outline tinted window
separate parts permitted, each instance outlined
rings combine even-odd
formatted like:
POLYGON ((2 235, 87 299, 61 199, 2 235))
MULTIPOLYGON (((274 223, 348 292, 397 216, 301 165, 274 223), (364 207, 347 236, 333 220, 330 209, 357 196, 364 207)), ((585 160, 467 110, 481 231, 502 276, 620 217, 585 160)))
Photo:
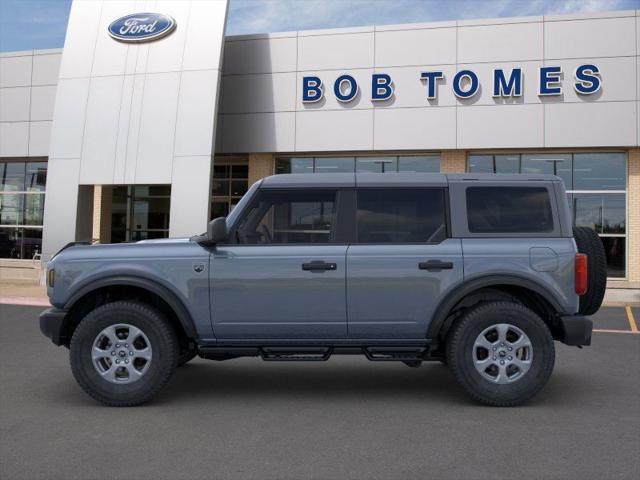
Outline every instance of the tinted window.
POLYGON ((336 213, 335 191, 317 190, 263 190, 241 220, 237 232, 237 241, 241 244, 294 244, 327 243, 331 242, 336 213))
POLYGON ((537 187, 471 187, 466 190, 467 211, 469 231, 475 233, 525 233, 548 232, 553 231, 553 217, 547 188, 537 187))
POLYGON ((364 189, 357 192, 357 231, 359 243, 414 243, 437 242, 442 241, 446 236, 444 189, 434 189, 397 190, 389 189, 364 189))

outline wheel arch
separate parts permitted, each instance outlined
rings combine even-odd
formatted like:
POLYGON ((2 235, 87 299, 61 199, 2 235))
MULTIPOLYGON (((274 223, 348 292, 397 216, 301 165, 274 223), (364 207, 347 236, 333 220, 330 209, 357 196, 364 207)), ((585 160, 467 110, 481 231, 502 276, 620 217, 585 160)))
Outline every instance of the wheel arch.
POLYGON ((516 298, 540 314, 554 332, 553 318, 557 312, 563 311, 561 303, 551 291, 533 280, 513 275, 489 275, 462 283, 447 294, 437 307, 427 330, 427 338, 432 340, 437 344, 439 339, 445 334, 455 319, 454 314, 458 311, 460 306, 464 307, 464 301, 470 299, 475 300, 474 305, 494 295, 503 297, 494 299, 516 298))
POLYGON ((102 304, 119 299, 141 298, 153 304, 168 316, 182 340, 188 342, 198 337, 192 317, 182 300, 168 288, 150 279, 126 275, 119 275, 101 279, 81 287, 74 292, 65 303, 64 308, 68 313, 65 319, 65 345, 69 343, 73 331, 83 316, 92 309, 102 304))

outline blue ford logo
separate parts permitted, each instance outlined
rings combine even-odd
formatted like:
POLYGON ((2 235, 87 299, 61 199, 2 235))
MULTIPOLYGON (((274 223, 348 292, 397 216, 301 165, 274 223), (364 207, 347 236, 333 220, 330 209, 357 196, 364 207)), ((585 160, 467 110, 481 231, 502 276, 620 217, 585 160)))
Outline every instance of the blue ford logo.
POLYGON ((108 30, 109 35, 115 39, 124 42, 142 42, 155 40, 163 37, 169 34, 175 29, 176 23, 174 19, 168 15, 153 13, 137 13, 122 17, 114 21, 109 25, 108 30))

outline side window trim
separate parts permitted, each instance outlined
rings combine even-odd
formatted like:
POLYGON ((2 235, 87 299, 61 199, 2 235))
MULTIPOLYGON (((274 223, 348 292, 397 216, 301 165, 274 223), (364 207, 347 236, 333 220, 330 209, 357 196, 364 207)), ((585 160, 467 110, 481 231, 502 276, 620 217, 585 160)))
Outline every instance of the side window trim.
POLYGON ((448 187, 444 186, 414 187, 372 187, 358 187, 354 189, 353 223, 354 227, 352 244, 357 245, 437 245, 452 237, 451 215, 449 191, 448 187), (442 192, 443 199, 445 234, 441 240, 432 242, 360 242, 358 238, 357 217, 358 206, 357 197, 357 192, 367 190, 406 191, 410 190, 414 191, 437 190, 442 192))
POLYGON ((343 192, 348 192, 352 188, 342 188, 322 187, 320 188, 266 188, 258 189, 254 197, 245 206, 239 214, 229 229, 229 235, 226 242, 218 245, 221 246, 242 246, 251 247, 260 246, 264 247, 293 245, 298 246, 307 246, 348 245, 351 239, 339 230, 341 215, 345 216, 341 206, 343 196, 343 192), (240 243, 238 240, 239 227, 251 212, 255 204, 265 192, 302 192, 307 193, 314 190, 329 192, 334 192, 335 214, 334 225, 333 223, 329 242, 299 243, 275 243, 271 244, 245 243, 240 243))

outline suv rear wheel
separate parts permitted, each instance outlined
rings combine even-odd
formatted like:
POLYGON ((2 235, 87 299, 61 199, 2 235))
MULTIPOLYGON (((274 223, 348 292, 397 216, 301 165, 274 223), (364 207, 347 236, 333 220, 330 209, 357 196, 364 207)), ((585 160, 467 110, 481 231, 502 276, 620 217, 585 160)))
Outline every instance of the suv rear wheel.
POLYGON ((466 312, 458 321, 448 336, 446 349, 447 363, 456 379, 474 399, 482 403, 493 406, 514 406, 524 403, 536 394, 547 382, 553 369, 555 358, 553 339, 547 326, 534 312, 518 303, 510 302, 493 302, 480 305, 466 312))
POLYGON ((73 375, 83 390, 95 399, 109 406, 131 406, 143 403, 155 395, 168 381, 176 364, 179 349, 176 336, 167 320, 160 312, 145 304, 127 301, 119 301, 100 306, 88 314, 80 323, 73 334, 70 346, 70 361, 73 375))

